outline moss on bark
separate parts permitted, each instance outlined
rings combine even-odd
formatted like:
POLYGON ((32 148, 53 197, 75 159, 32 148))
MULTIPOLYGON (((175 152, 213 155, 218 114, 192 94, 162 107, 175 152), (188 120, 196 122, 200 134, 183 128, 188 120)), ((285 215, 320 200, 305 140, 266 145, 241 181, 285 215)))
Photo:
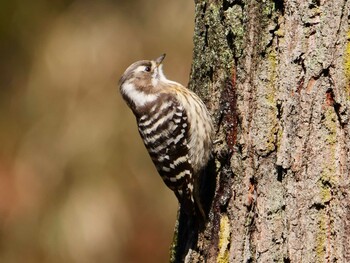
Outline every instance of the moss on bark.
POLYGON ((198 239, 189 256, 193 262, 311 262, 350 261, 350 245, 343 233, 350 235, 350 227, 346 221, 350 217, 349 198, 350 172, 349 100, 350 74, 349 27, 348 14, 350 10, 349 1, 337 0, 332 2, 287 0, 283 1, 208 0, 196 2, 193 61, 189 86, 203 98, 212 114, 217 128, 215 151, 218 176, 216 193, 206 228, 198 234, 198 239))

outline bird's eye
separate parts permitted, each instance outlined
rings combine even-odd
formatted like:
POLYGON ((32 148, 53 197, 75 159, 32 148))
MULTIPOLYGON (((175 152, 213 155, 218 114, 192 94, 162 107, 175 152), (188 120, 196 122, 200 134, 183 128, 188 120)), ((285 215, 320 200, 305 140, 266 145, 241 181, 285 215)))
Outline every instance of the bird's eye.
POLYGON ((144 69, 145 72, 150 72, 151 70, 152 69, 148 66, 147 65, 144 69))

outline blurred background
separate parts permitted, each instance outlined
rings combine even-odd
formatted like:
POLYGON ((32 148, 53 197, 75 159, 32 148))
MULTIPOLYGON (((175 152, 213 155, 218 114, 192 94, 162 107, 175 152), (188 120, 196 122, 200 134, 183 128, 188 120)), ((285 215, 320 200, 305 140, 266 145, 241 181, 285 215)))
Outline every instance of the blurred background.
POLYGON ((167 77, 187 85, 192 56, 192 38, 194 22, 194 2, 187 0, 166 1, 156 0, 102 0, 98 1, 78 0, 14 0, 10 1, 2 0, 0 4, 0 263, 35 262, 167 262, 176 216, 177 204, 175 196, 165 186, 154 168, 138 134, 134 118, 119 94, 118 81, 125 69, 136 60, 157 58, 162 53, 167 53, 164 67, 167 77))

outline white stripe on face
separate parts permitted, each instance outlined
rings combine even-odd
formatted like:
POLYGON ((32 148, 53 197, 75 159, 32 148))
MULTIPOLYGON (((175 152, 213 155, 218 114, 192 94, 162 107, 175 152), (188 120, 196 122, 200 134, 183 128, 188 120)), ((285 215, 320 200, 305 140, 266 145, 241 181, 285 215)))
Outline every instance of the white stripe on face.
POLYGON ((126 83, 122 85, 121 90, 132 102, 134 102, 137 107, 141 107, 156 100, 158 97, 158 95, 156 94, 148 94, 142 91, 137 90, 134 85, 135 84, 128 83, 126 83))

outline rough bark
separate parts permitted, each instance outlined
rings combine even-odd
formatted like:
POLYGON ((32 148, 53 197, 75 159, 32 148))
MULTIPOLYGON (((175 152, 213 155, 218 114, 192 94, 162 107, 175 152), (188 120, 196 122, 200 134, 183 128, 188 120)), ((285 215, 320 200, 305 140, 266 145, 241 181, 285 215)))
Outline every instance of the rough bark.
POLYGON ((283 1, 261 0, 207 0, 196 2, 196 13, 194 39, 194 55, 189 87, 195 91, 203 98, 213 115, 217 129, 215 151, 217 174, 216 191, 206 228, 198 233, 198 238, 184 256, 187 262, 350 262, 350 146, 349 127, 350 105, 350 57, 349 2, 344 0, 287 0, 283 1))

